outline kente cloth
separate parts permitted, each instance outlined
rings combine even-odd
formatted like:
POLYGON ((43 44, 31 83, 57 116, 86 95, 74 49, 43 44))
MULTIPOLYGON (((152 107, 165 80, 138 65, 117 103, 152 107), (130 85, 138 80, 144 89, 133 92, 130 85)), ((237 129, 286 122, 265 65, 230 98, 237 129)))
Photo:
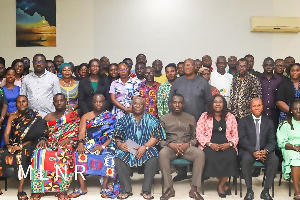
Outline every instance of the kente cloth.
POLYGON ((86 130, 86 142, 85 144, 86 150, 85 154, 78 155, 78 152, 75 152, 75 165, 78 166, 78 171, 82 171, 85 174, 98 175, 106 177, 115 178, 116 176, 115 163, 114 165, 115 145, 111 142, 109 146, 104 149, 101 153, 93 152, 94 147, 101 146, 109 139, 112 141, 113 132, 115 127, 116 121, 117 121, 114 115, 108 111, 105 111, 100 114, 87 122, 86 130), (79 168, 79 165, 84 166, 79 168))
MULTIPOLYGON (((155 138, 160 141, 166 139, 166 133, 164 129, 158 119, 156 119, 152 114, 144 113, 140 120, 136 121, 132 113, 124 116, 117 122, 114 134, 114 136, 120 138, 125 142, 129 139, 133 140, 135 142, 140 146, 145 145, 151 138, 155 138)), ((154 146, 149 148, 139 160, 131 153, 122 151, 121 149, 117 149, 115 158, 116 157, 120 159, 130 167, 134 167, 141 166, 152 157, 158 157, 158 146, 154 146)))
POLYGON ((74 162, 72 158, 73 149, 74 143, 77 139, 79 128, 79 118, 76 112, 70 110, 66 110, 63 116, 55 120, 48 122, 48 128, 49 132, 47 144, 47 148, 45 149, 38 148, 33 152, 32 159, 32 179, 31 183, 32 193, 59 192, 67 192, 72 180, 74 168, 74 162), (65 139, 72 139, 64 148, 57 144, 65 139))
POLYGON ((30 141, 30 143, 25 145, 22 149, 17 151, 13 154, 10 153, 6 147, 0 150, 0 157, 1 161, 2 173, 0 169, 0 176, 13 177, 21 179, 21 174, 23 178, 27 171, 30 164, 30 158, 35 147, 37 138, 43 137, 47 135, 47 128, 46 121, 42 119, 40 115, 35 111, 31 109, 28 109, 23 112, 19 114, 16 118, 12 120, 11 127, 11 133, 9 139, 9 144, 13 146, 15 145, 19 146, 25 143, 30 141), (21 166, 24 172, 22 173, 21 166), (9 170, 11 168, 14 170, 9 170))
POLYGON ((86 129, 86 141, 85 146, 86 150, 85 154, 78 155, 78 151, 74 153, 75 161, 75 166, 77 167, 77 171, 87 175, 98 175, 102 177, 109 177, 108 187, 106 189, 102 189, 102 192, 107 196, 111 198, 116 198, 120 191, 120 185, 116 175, 114 160, 115 154, 115 146, 113 142, 112 143, 114 129, 117 119, 113 114, 108 111, 105 111, 100 114, 87 122, 86 129), (108 139, 112 142, 101 152, 93 152, 94 147, 103 145, 108 139))

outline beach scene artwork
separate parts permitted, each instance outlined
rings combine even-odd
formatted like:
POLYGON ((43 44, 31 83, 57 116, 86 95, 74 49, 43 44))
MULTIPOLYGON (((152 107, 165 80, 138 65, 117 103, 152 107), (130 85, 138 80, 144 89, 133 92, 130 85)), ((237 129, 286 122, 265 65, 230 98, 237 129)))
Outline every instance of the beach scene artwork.
POLYGON ((56 0, 16 0, 16 46, 19 47, 45 46, 46 47, 56 47, 56 0))

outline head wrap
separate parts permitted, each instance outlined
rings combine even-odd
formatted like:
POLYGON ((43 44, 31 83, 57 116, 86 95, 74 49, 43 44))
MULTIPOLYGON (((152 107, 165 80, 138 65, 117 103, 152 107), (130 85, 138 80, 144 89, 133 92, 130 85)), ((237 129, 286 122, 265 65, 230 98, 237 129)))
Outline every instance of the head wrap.
POLYGON ((72 68, 71 64, 67 63, 62 63, 59 67, 59 73, 61 73, 63 68, 63 67, 68 66, 70 67, 73 72, 73 66, 72 68))

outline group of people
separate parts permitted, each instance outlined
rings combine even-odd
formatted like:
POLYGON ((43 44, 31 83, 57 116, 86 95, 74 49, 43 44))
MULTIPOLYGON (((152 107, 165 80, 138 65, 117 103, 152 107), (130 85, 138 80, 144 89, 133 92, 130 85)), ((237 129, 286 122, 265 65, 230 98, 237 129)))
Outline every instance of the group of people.
POLYGON ((53 61, 49 60, 42 54, 36 54, 33 58, 33 72, 30 71, 30 60, 26 57, 14 60, 11 67, 5 69, 5 60, 0 58, 0 123, 3 131, 0 155, 0 176, 19 178, 18 199, 29 199, 23 187, 28 172, 32 174, 30 199, 38 200, 47 192, 56 192, 59 200, 74 198, 88 193, 84 175, 99 175, 102 187, 101 196, 122 199, 132 196, 131 177, 131 168, 143 168, 144 174, 141 196, 145 199, 153 199, 151 192, 151 185, 159 166, 166 188, 160 199, 165 200, 175 196, 173 181, 185 179, 187 171, 186 167, 177 167, 178 175, 172 179, 170 162, 179 157, 193 162, 191 186, 188 196, 197 200, 203 199, 198 190, 203 180, 213 177, 218 179, 217 193, 221 199, 232 193, 227 181, 230 176, 238 177, 240 167, 248 189, 244 200, 254 200, 252 185, 253 164, 256 160, 266 165, 266 179, 260 198, 268 200, 272 199, 269 192, 277 172, 279 163, 282 162, 282 171, 285 179, 292 178, 295 190, 294 199, 300 199, 299 183, 300 179, 299 146, 300 96, 300 65, 291 57, 274 60, 268 56, 263 62, 263 74, 254 70, 254 57, 250 54, 238 60, 235 56, 218 56, 214 70, 211 57, 207 55, 195 60, 189 58, 177 64, 171 63, 165 67, 165 74, 162 73, 163 65, 162 60, 156 60, 148 67, 145 54, 139 54, 136 58, 135 70, 132 72, 133 60, 126 58, 118 64, 110 62, 108 58, 95 59, 74 67, 73 62, 65 63, 62 55, 55 56, 53 61), (75 177, 81 185, 71 193, 67 194, 71 182, 75 177))

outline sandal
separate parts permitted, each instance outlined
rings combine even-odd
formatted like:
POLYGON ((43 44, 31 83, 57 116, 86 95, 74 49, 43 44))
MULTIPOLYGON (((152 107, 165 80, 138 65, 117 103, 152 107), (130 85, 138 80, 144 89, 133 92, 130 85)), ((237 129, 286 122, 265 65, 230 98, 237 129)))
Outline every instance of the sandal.
POLYGON ((71 200, 71 199, 67 194, 66 192, 59 192, 57 196, 58 198, 58 200, 71 200))
POLYGON ((23 191, 17 193, 18 200, 28 200, 27 193, 23 191))
POLYGON ((119 193, 119 196, 118 194, 117 199, 126 199, 134 194, 131 192, 121 192, 123 193, 119 193))
POLYGON ((300 200, 300 194, 296 194, 298 195, 294 194, 294 198, 292 199, 296 200, 300 200))
POLYGON ((79 189, 74 189, 73 193, 69 194, 68 197, 71 198, 76 198, 83 195, 87 194, 87 192, 84 192, 82 189, 78 188, 79 189))
POLYGON ((139 194, 145 199, 154 199, 154 195, 153 197, 150 192, 146 191, 143 191, 139 194))
POLYGON ((40 200, 43 195, 43 193, 32 193, 29 199, 30 200, 40 200))

